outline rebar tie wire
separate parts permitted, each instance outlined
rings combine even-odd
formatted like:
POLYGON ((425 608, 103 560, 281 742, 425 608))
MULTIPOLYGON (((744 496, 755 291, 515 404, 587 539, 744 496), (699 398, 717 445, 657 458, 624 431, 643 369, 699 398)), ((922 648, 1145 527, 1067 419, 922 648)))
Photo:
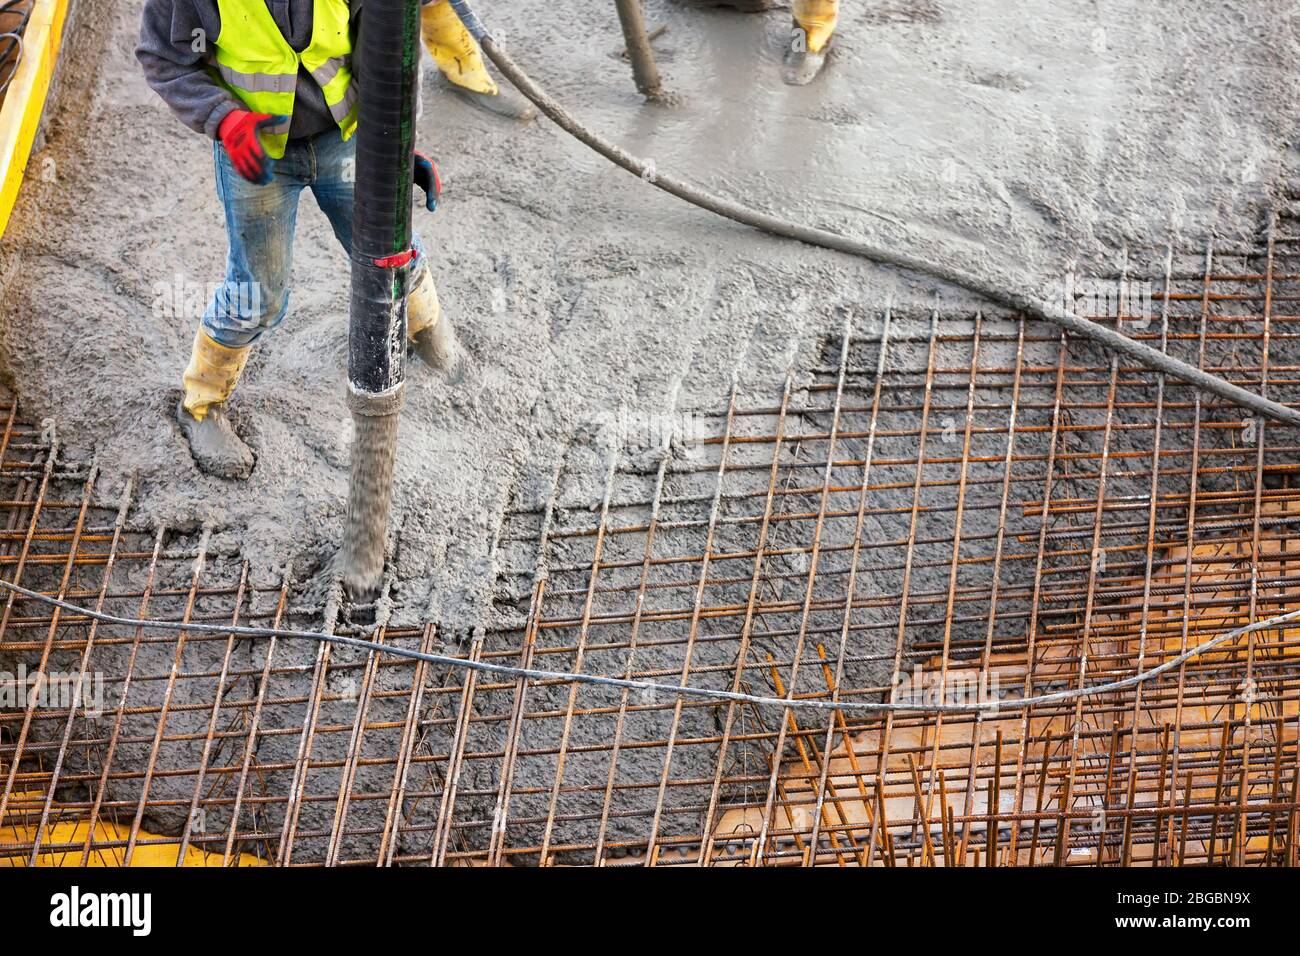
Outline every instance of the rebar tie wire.
POLYGON ((448 667, 514 678, 601 686, 721 702, 728 701, 764 707, 857 713, 961 714, 991 714, 1003 710, 1018 710, 1107 694, 1144 684, 1215 648, 1249 634, 1269 630, 1300 619, 1300 609, 1225 632, 1186 651, 1160 665, 1121 680, 1029 697, 992 700, 969 704, 917 704, 905 702, 850 702, 798 699, 791 696, 780 698, 622 678, 510 666, 413 650, 359 638, 313 631, 140 619, 119 616, 89 609, 0 579, 1 589, 104 624, 192 633, 204 633, 244 637, 307 640, 393 656, 448 667))

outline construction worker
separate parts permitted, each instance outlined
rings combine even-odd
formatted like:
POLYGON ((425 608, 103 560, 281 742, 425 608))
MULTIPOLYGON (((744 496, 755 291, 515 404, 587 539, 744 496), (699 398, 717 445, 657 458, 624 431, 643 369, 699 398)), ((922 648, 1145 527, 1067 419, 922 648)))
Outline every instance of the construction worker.
POLYGON ((536 116, 536 109, 525 99, 510 89, 502 89, 489 73, 478 45, 452 8, 449 0, 424 0, 421 15, 422 37, 426 48, 453 91, 480 108, 512 119, 528 120, 536 116))
MULTIPOLYGON (((838 20, 838 0, 792 0, 793 22, 790 41, 784 59, 783 79, 790 85, 807 85, 821 72, 838 20)), ((785 5, 777 0, 678 0, 679 3, 695 7, 729 7, 744 12, 761 12, 785 5)))
MULTIPOLYGON (((353 69, 364 78, 364 64, 353 64, 353 41, 360 17, 347 0, 146 0, 137 55, 149 84, 188 127, 213 138, 217 195, 224 205, 229 245, 225 277, 204 313, 182 381, 185 390, 175 414, 199 469, 223 478, 246 478, 255 459, 224 413, 226 405, 255 343, 282 322, 288 308, 290 271, 298 200, 303 189, 310 189, 345 251, 351 248, 358 88, 353 69)), ((422 244, 416 235, 407 318, 414 352, 430 366, 454 377, 460 359, 453 329, 441 309, 422 244)), ((436 202, 436 172, 429 161, 417 155, 415 178, 426 190, 430 210, 436 202)))

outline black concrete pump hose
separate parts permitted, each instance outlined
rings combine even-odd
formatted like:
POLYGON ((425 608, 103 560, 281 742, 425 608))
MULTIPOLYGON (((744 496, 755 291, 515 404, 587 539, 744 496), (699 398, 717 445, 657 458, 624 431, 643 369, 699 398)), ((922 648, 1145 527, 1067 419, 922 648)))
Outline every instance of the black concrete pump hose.
POLYGON ((666 192, 706 210, 760 230, 928 276, 975 293, 993 303, 1051 323, 1158 372, 1166 374, 1274 421, 1300 426, 1300 412, 1270 400, 1070 312, 1062 306, 1027 295, 1007 291, 949 265, 931 262, 903 251, 878 247, 868 242, 822 229, 791 222, 708 192, 663 173, 588 129, 536 84, 495 41, 466 0, 451 0, 452 7, 498 69, 522 94, 565 131, 617 165, 666 192))
POLYGON ((367 0, 356 61, 362 70, 358 112, 349 341, 348 395, 354 423, 347 522, 343 552, 343 583, 349 598, 360 605, 374 600, 381 592, 399 418, 404 392, 407 327, 406 301, 412 260, 412 191, 415 111, 418 77, 420 18, 417 0, 367 0))

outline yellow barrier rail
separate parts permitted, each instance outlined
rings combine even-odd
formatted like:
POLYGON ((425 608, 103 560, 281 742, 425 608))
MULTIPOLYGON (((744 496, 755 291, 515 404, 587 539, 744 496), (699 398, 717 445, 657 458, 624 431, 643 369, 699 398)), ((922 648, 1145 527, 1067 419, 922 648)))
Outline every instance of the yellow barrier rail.
POLYGON ((128 825, 100 818, 92 822, 66 811, 55 802, 46 812, 46 795, 40 791, 20 792, 11 794, 10 809, 0 821, 0 869, 33 865, 40 867, 78 867, 115 868, 127 866, 127 846, 135 845, 129 861, 131 867, 221 867, 225 865, 240 867, 268 866, 269 862, 244 852, 232 853, 227 860, 221 852, 209 852, 191 843, 181 850, 181 841, 174 837, 161 837, 140 828, 133 841, 128 825))
POLYGON ((69 0, 36 0, 23 39, 23 54, 0 109, 0 237, 4 233, 21 184, 35 136, 44 108, 60 46, 69 0))

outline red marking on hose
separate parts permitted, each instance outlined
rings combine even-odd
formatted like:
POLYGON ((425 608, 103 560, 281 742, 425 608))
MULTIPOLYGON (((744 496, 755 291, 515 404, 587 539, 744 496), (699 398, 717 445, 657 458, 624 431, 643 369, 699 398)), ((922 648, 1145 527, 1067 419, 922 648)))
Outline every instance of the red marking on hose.
POLYGON ((406 265, 412 261, 416 254, 413 248, 403 252, 389 256, 372 260, 377 267, 388 269, 395 269, 406 265))

